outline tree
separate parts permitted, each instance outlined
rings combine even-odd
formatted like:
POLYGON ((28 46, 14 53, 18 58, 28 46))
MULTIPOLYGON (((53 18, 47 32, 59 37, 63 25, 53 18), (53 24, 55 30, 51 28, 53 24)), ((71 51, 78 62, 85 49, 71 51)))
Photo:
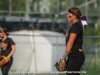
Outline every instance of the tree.
MULTIPOLYGON (((9 7, 11 11, 25 11, 26 10, 26 6, 25 8, 26 4, 25 0, 4 0, 0 0, 0 10, 4 11, 3 10, 9 11, 9 7), (11 1, 11 5, 9 5, 10 1, 11 1)), ((8 14, 6 13, 1 13, 4 14, 8 14)))
POLYGON ((12 10, 15 11, 25 11, 26 9, 26 0, 12 0, 12 10))
POLYGON ((8 0, 0 0, 0 10, 8 10, 8 0))

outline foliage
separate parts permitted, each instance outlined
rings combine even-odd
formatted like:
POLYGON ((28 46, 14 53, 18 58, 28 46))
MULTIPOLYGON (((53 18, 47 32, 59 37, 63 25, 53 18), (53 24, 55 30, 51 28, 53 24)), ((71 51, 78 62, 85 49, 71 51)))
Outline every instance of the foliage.
POLYGON ((26 9, 26 1, 24 0, 12 0, 12 10, 17 11, 25 11, 26 9))
POLYGON ((0 10, 8 10, 8 4, 9 6, 8 1, 8 0, 0 0, 0 10))
MULTIPOLYGON (((49 3, 48 7, 49 6, 48 10, 50 11, 48 12, 52 12, 57 13, 57 11, 60 12, 65 11, 72 5, 71 1, 73 0, 47 0, 49 1, 46 0, 47 3, 49 3)), ((10 6, 12 6, 12 10, 15 11, 25 11, 26 9, 26 0, 10 0, 12 1, 12 5, 10 6)), ((44 0, 29 0, 30 4, 29 2, 29 7, 30 11, 35 12, 40 12, 40 8, 41 8, 40 4, 43 3, 44 0)), ((88 6, 88 14, 92 13, 95 14, 93 13, 98 13, 98 3, 96 2, 92 3, 88 6), (93 10, 91 10, 92 7, 93 10)), ((0 0, 0 10, 8 10, 9 8, 9 0, 0 0)), ((78 6, 86 2, 85 1, 85 0, 76 0, 78 1, 74 0, 72 1, 74 1, 73 5, 74 3, 74 6, 78 6)), ((84 14, 85 12, 85 6, 81 8, 82 13, 84 14)), ((89 1, 91 0, 86 0, 88 1, 89 1)))
MULTIPOLYGON (((66 11, 70 6, 71 8, 72 3, 70 2, 73 0, 45 0, 48 4, 49 3, 48 7, 49 13, 51 12, 60 14, 58 13, 61 12, 66 11)), ((12 2, 12 6, 11 4, 12 11, 26 11, 26 0, 11 0, 12 2)), ((43 3, 44 0, 28 0, 31 1, 29 3, 29 7, 30 11, 35 12, 40 12, 41 5, 39 4, 43 3)), ((89 5, 88 6, 88 14, 98 14, 99 12, 98 13, 99 9, 98 11, 99 7, 99 1, 98 3, 99 0, 96 2, 94 2, 89 5), (92 11, 91 9, 92 7, 92 11)), ((0 10, 9 10, 9 0, 0 0, 0 10)), ((94 35, 95 33, 94 29, 94 25, 90 25, 92 26, 88 25, 90 26, 85 30, 85 35, 94 35)), ((76 0, 78 1, 74 0, 72 1, 74 1, 73 5, 76 6, 78 6, 85 3, 85 0, 76 0)), ((97 31, 96 34, 99 35, 100 35, 99 28, 100 30, 100 24, 99 22, 97 30, 95 31, 97 31)), ((80 8, 82 12, 82 14, 85 14, 85 8, 87 7, 83 6, 85 7, 80 8)), ((62 15, 64 16, 59 16, 60 20, 62 18, 66 18, 66 15, 62 15)), ((12 16, 20 16, 23 14, 18 15, 20 14, 12 14, 12 16)), ((42 16, 46 16, 50 18, 51 18, 51 17, 50 13, 49 15, 44 15, 42 16)), ((34 15, 28 15, 31 17, 34 17, 34 15)), ((97 20, 97 18, 93 18, 95 19, 92 19, 93 20, 97 20)), ((2 15, 5 13, 0 13, 0 15, 2 15)), ((39 16, 38 17, 40 16, 35 14, 35 16, 39 16)), ((91 19, 92 18, 88 18, 90 21, 91 19)), ((88 0, 86 1, 90 1, 92 0, 88 0)), ((46 13, 48 13, 47 11, 46 13)))
MULTIPOLYGON (((25 0, 12 0, 12 4, 11 7, 12 5, 12 10, 19 11, 25 11, 26 6, 25 8, 26 3, 25 0)), ((9 8, 9 0, 0 0, 0 10, 8 10, 9 8)))

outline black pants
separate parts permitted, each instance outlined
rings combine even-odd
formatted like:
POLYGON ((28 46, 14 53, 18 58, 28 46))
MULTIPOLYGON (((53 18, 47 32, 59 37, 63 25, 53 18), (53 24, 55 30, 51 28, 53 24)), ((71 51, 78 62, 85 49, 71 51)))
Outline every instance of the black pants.
POLYGON ((67 66, 67 74, 65 75, 80 75, 80 73, 74 73, 76 72, 80 72, 80 68, 81 68, 85 60, 85 57, 83 52, 79 53, 74 53, 70 54, 68 59, 67 66))
POLYGON ((13 62, 13 58, 11 58, 9 62, 1 68, 2 74, 4 75, 8 75, 9 70, 13 62))

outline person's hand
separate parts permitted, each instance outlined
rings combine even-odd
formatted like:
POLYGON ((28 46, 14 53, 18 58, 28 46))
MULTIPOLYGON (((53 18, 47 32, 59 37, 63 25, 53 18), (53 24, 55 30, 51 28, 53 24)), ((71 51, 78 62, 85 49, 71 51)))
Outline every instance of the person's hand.
POLYGON ((66 63, 66 59, 64 58, 62 58, 56 62, 55 66, 58 71, 66 71, 66 65, 67 67, 66 63))
POLYGON ((58 60, 58 66, 61 62, 61 60, 62 59, 58 60))
POLYGON ((9 62, 10 60, 11 59, 7 57, 3 58, 7 61, 5 62, 9 62))
POLYGON ((58 64, 59 64, 63 61, 61 60, 66 60, 66 58, 62 57, 59 61, 58 59, 58 64))

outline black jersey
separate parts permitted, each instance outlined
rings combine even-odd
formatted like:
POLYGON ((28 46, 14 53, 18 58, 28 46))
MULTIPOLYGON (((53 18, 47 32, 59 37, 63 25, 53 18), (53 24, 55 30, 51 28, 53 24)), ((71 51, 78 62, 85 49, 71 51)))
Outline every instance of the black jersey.
POLYGON ((82 50, 83 38, 83 27, 81 23, 81 21, 77 21, 79 22, 74 23, 70 28, 68 32, 68 35, 66 35, 66 45, 68 41, 70 36, 70 33, 74 33, 78 35, 77 36, 72 47, 72 51, 74 49, 80 49, 81 48, 82 50))
POLYGON ((9 55, 10 51, 11 53, 11 46, 16 44, 14 42, 11 38, 7 37, 5 41, 3 41, 1 40, 0 42, 2 46, 1 49, 1 55, 7 55, 5 56, 9 55))

